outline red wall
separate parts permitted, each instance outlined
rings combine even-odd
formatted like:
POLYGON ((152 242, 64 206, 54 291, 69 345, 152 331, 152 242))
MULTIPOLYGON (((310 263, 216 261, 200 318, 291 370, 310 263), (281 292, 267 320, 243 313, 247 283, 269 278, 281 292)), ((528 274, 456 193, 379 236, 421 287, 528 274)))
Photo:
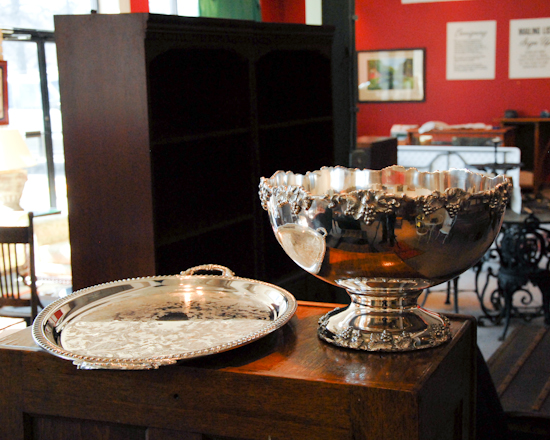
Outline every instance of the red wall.
POLYGON ((149 1, 147 0, 130 0, 130 9, 132 13, 144 13, 149 12, 149 1))
POLYGON ((296 23, 305 24, 305 0, 261 0, 262 21, 267 22, 292 23, 296 23))
POLYGON ((512 80, 508 78, 509 23, 511 19, 539 18, 550 17, 550 0, 475 0, 401 5, 401 0, 357 0, 356 5, 356 47, 358 51, 362 50, 426 48, 426 101, 421 103, 369 103, 359 104, 358 122, 358 135, 389 135, 392 124, 422 124, 431 120, 441 121, 451 124, 478 122, 494 125, 494 118, 502 117, 506 109, 516 109, 521 116, 538 116, 543 109, 550 109, 550 78, 512 80), (494 80, 446 80, 446 22, 497 20, 496 75, 494 80))

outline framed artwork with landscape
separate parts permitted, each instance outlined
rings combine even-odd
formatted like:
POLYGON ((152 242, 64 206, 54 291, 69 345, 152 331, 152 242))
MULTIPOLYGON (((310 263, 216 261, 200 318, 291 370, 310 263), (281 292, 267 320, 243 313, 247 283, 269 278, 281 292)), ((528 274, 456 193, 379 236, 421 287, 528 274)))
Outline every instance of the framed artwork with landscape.
POLYGON ((371 50, 358 52, 358 102, 421 102, 425 100, 425 48, 411 49, 371 50))

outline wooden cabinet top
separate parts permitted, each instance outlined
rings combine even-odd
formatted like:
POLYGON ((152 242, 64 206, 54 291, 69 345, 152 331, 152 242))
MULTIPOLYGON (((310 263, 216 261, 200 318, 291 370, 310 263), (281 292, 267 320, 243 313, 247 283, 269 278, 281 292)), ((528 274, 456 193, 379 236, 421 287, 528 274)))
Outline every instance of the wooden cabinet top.
POLYGON ((407 143, 410 145, 418 145, 421 134, 422 135, 432 136, 434 143, 447 144, 452 145, 454 138, 469 138, 473 139, 478 138, 486 139, 488 138, 499 137, 503 143, 504 146, 513 146, 515 142, 515 127, 509 126, 499 128, 487 129, 450 128, 448 129, 436 129, 420 134, 417 129, 411 129, 407 130, 407 143))
POLYGON ((26 429, 47 431, 50 436, 67 428, 67 423, 91 426, 115 423, 122 427, 147 427, 151 439, 153 431, 179 435, 153 438, 205 439, 197 433, 243 439, 262 439, 341 440, 358 439, 401 440, 454 438, 471 439, 475 393, 475 318, 456 315, 450 317, 453 340, 439 347, 407 353, 372 353, 352 351, 332 346, 318 339, 316 332, 320 316, 333 309, 335 305, 300 302, 297 313, 287 325, 258 341, 231 351, 146 371, 79 370, 69 361, 58 358, 35 347, 28 329, 0 339, 0 366, 2 373, 0 392, 0 422, 10 439, 25 438, 26 429), (25 423, 34 423, 30 429, 25 423))
POLYGON ((550 123, 550 118, 532 117, 522 117, 520 118, 500 118, 496 120, 500 122, 501 123, 511 123, 509 124, 518 123, 540 123, 538 122, 546 123, 544 122, 550 123))
MULTIPOLYGON (((468 317, 456 316, 451 319, 453 333, 455 337, 451 342, 436 348, 407 353, 377 353, 346 350, 334 347, 318 339, 317 334, 318 318, 340 305, 299 301, 299 306, 295 315, 288 324, 274 333, 249 345, 216 355, 185 361, 174 367, 162 367, 162 369, 185 369, 189 367, 219 370, 247 375, 251 374, 309 381, 319 381, 340 384, 354 384, 362 386, 382 385, 390 388, 395 387, 412 389, 438 366, 438 362, 450 352, 458 339, 473 326, 473 321, 468 317)), ((44 358, 65 368, 76 369, 69 361, 59 359, 40 350, 34 343, 31 336, 30 327, 0 340, 0 349, 14 348, 37 351, 36 357, 44 358)))
MULTIPOLYGON (((467 135, 472 137, 481 136, 489 136, 501 134, 507 134, 515 129, 512 127, 499 127, 501 128, 485 129, 475 129, 459 128, 439 129, 435 129, 421 134, 430 135, 435 135, 439 134, 446 135, 459 135, 463 136, 467 135)), ((417 135, 419 134, 418 129, 410 129, 406 132, 417 135)))

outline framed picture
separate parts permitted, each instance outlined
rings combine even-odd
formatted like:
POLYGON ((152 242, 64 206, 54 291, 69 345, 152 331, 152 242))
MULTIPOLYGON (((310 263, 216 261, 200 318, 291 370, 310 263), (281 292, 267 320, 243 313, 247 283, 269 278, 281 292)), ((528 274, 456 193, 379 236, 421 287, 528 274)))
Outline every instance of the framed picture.
POLYGON ((7 75, 7 61, 0 61, 0 125, 8 124, 8 98, 7 75))
POLYGON ((425 100, 425 49, 393 49, 392 50, 358 51, 358 96, 359 102, 421 102, 425 100))

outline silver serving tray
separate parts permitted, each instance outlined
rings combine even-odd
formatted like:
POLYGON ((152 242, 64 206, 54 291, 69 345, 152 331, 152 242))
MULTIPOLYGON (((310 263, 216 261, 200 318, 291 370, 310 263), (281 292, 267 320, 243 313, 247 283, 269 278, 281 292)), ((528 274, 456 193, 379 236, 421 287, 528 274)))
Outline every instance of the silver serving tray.
POLYGON ((33 324, 33 338, 40 347, 59 357, 70 360, 80 369, 151 369, 175 363, 180 360, 220 353, 252 342, 272 332, 286 324, 297 310, 296 299, 286 290, 265 282, 237 277, 228 268, 217 265, 204 265, 192 268, 178 275, 147 277, 116 281, 80 290, 56 301, 40 312, 33 324), (196 275, 200 271, 221 271, 222 275, 196 275))

